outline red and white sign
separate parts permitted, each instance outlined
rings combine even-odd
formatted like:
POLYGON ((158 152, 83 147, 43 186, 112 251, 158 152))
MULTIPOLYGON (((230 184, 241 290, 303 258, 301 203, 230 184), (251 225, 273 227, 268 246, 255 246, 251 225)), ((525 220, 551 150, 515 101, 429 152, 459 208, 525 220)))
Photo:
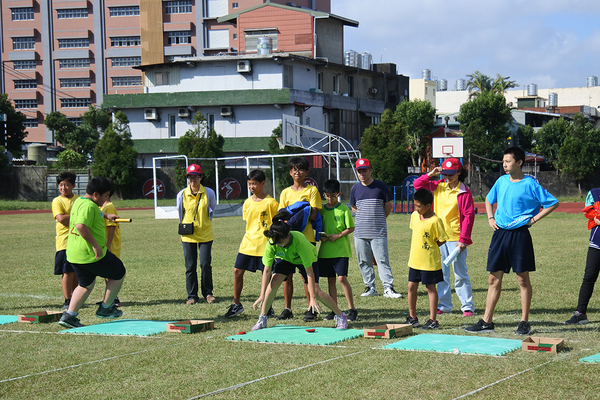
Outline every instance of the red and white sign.
POLYGON ((304 183, 305 181, 305 184, 311 185, 317 188, 318 190, 318 186, 317 183, 313 178, 307 177, 306 176, 304 183))
POLYGON ((220 182, 219 187, 219 194, 220 198, 230 200, 238 198, 241 192, 241 185, 236 179, 232 178, 226 178, 220 182))
MULTIPOLYGON (((149 179, 144 183, 143 188, 143 192, 144 196, 148 199, 154 199, 154 188, 153 179, 149 179)), ((156 181, 157 185, 156 189, 157 195, 157 199, 161 199, 164 195, 165 191, 165 186, 164 184, 161 180, 157 179, 156 181)))

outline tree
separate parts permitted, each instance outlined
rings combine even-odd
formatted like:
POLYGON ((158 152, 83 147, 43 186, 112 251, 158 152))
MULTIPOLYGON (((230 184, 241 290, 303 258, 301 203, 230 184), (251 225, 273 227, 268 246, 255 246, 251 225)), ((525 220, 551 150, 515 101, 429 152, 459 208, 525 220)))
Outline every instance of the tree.
POLYGON ((558 165, 564 172, 572 174, 578 185, 580 197, 582 198, 581 181, 600 169, 600 130, 594 129, 591 123, 587 121, 581 114, 576 114, 569 133, 566 137, 559 151, 558 158, 558 165))
POLYGON ((469 98, 476 97, 480 93, 488 92, 492 90, 492 81, 490 77, 484 74, 479 71, 475 71, 474 73, 467 75, 469 79, 467 83, 467 89, 470 93, 469 98))
MULTIPOLYGON (((469 149, 478 156, 493 160, 500 160, 502 152, 506 147, 506 140, 510 136, 507 124, 510 120, 511 116, 511 112, 503 95, 488 91, 481 93, 469 101, 461 105, 458 118, 460 124, 460 128, 464 135, 464 145, 465 149, 469 149)), ((484 160, 478 163, 484 171, 496 170, 499 164, 484 160)))
POLYGON ((432 133, 436 111, 428 100, 412 100, 400 102, 397 107, 393 117, 395 121, 397 121, 408 141, 409 151, 413 166, 421 167, 423 158, 425 158, 428 144, 427 137, 432 133))
POLYGON ((509 80, 510 76, 504 77, 503 77, 499 74, 497 74, 497 78, 493 81, 492 86, 492 91, 496 92, 497 93, 504 94, 505 91, 511 88, 515 88, 519 85, 514 81, 509 80))
POLYGON ((533 152, 536 144, 536 134, 533 128, 529 124, 524 126, 519 126, 516 133, 516 141, 513 141, 514 144, 520 147, 527 152, 533 152))
POLYGON ((557 169, 558 167, 557 163, 560 149, 563 145, 567 136, 570 134, 571 124, 562 117, 561 118, 552 120, 546 123, 536 134, 536 146, 539 153, 550 160, 557 169))
POLYGON ((117 192, 122 199, 124 190, 129 190, 137 181, 136 173, 137 161, 137 152, 134 148, 129 127, 129 122, 126 116, 122 111, 118 111, 115 115, 114 119, 106 128, 94 151, 94 162, 92 166, 92 171, 95 176, 104 176, 112 179, 116 187, 117 192))
MULTIPOLYGON (((185 155, 189 158, 214 158, 223 157, 224 153, 223 151, 224 139, 222 135, 216 133, 213 129, 209 129, 206 120, 201 112, 196 112, 192 121, 193 128, 187 131, 178 141, 178 154, 185 155)), ((177 165, 175 172, 175 179, 178 187, 186 187, 185 171, 184 167, 177 165)), ((203 168, 203 184, 216 183, 212 168, 203 168)))
MULTIPOLYGON (((19 157, 23 153, 21 149, 24 142, 24 139, 27 135, 24 124, 26 117, 23 113, 16 111, 9 99, 7 94, 0 94, 0 114, 6 114, 6 123, 7 143, 6 150, 12 153, 14 157, 19 157)), ((4 132, 0 132, 0 144, 4 145, 4 138, 3 136, 4 132)))
POLYGON ((5 151, 5 147, 4 146, 0 146, 0 173, 3 172, 7 171, 9 168, 9 162, 8 157, 5 151))
POLYGON ((369 159, 373 170, 373 176, 385 182, 389 185, 400 185, 405 174, 408 156, 407 151, 408 144, 405 134, 406 130, 391 111, 387 108, 381 116, 381 120, 379 124, 369 126, 363 134, 361 143, 362 147, 362 156, 369 159))
MULTIPOLYGON (((289 173, 288 164, 290 158, 284 157, 278 157, 274 159, 275 169, 275 178, 277 191, 290 186, 293 184, 293 180, 289 173)), ((274 155, 281 154, 297 154, 305 152, 303 148, 292 146, 285 146, 282 150, 279 145, 278 138, 282 139, 282 126, 281 124, 273 130, 268 145, 269 149, 269 153, 274 155)))

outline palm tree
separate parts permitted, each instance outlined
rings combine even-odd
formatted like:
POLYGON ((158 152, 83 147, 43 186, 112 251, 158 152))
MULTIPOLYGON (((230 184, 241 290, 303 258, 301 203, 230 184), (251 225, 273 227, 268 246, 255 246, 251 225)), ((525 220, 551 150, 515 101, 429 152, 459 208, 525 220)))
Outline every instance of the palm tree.
POLYGON ((503 78, 500 74, 497 74, 497 76, 492 85, 492 90, 498 93, 503 94, 508 89, 517 87, 519 85, 515 82, 517 81, 507 80, 511 77, 508 76, 503 78))
POLYGON ((469 98, 474 97, 483 92, 491 91, 493 87, 492 83, 492 79, 487 75, 483 74, 479 71, 476 71, 472 74, 466 76, 470 79, 467 83, 467 88, 470 92, 469 98))

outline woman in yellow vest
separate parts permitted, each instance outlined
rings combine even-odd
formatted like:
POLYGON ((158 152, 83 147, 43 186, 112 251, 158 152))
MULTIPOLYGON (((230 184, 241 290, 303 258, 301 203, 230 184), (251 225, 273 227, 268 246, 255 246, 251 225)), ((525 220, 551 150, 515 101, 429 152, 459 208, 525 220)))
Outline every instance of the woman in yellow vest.
POLYGON ((211 250, 214 237, 211 218, 216 205, 215 194, 213 190, 201 184, 203 174, 200 165, 192 164, 186 169, 186 175, 189 185, 177 194, 177 206, 180 223, 193 224, 193 233, 181 235, 186 272, 186 286, 188 297, 186 304, 191 305, 199 303, 197 269, 198 259, 200 260, 201 274, 201 293, 208 303, 214 303, 211 258, 211 250))

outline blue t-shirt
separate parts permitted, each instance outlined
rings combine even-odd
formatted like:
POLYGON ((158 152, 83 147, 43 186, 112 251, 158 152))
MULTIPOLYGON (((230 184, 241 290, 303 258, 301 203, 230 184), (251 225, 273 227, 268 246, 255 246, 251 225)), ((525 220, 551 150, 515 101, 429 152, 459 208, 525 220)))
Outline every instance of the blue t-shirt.
POLYGON ((500 177, 495 183, 486 198, 491 205, 497 203, 497 208, 494 216, 497 226, 503 229, 512 230, 523 226, 527 224, 531 218, 539 213, 541 206, 547 208, 557 203, 559 201, 540 185, 535 179, 526 174, 524 178, 517 182, 511 182, 509 173, 500 177))
POLYGON ((385 203, 393 200, 390 190, 384 182, 378 180, 374 180, 371 184, 365 186, 359 182, 353 185, 350 194, 350 205, 356 208, 355 225, 354 238, 369 239, 387 237, 387 227, 386 222, 385 203))

